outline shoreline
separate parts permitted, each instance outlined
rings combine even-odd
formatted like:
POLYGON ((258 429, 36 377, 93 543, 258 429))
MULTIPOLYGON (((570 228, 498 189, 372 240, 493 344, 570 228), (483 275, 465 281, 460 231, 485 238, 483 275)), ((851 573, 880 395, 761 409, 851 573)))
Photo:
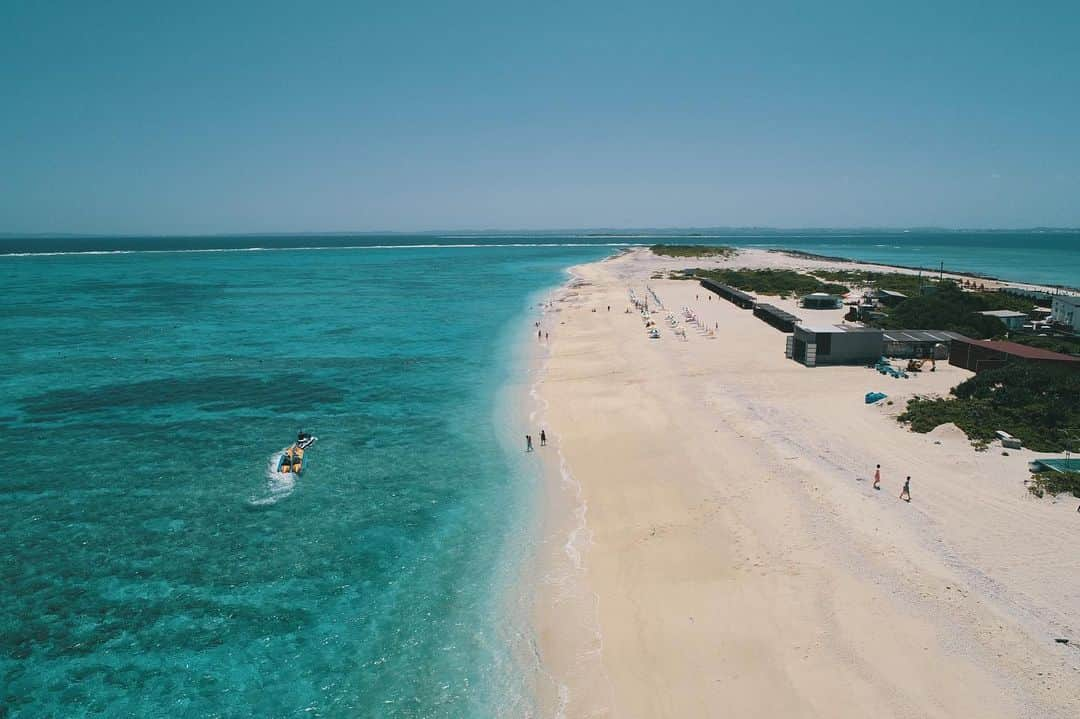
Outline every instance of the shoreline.
MULTIPOLYGON (((574 266, 565 269, 565 281, 531 294, 518 321, 531 325, 508 330, 504 340, 510 344, 509 374, 496 405, 496 423, 504 426, 499 439, 512 462, 513 472, 527 485, 521 498, 521 531, 507 537, 506 553, 495 602, 506 623, 502 633, 519 676, 509 678, 511 686, 520 680, 529 691, 528 708, 499 701, 492 708, 496 716, 565 717, 573 679, 558 670, 595 651, 588 638, 595 635, 595 595, 585 593, 580 556, 590 539, 577 486, 565 463, 557 435, 548 428, 548 445, 542 448, 537 434, 546 424, 547 401, 539 394, 550 357, 550 343, 537 341, 535 321, 551 332, 551 324, 557 322, 558 304, 574 291, 574 266), (568 621, 585 631, 583 642, 559 643, 569 651, 551 657, 551 645, 544 637, 554 631, 562 631, 568 621), (533 434, 534 452, 522 454, 522 434, 533 434)), ((599 262, 619 255, 617 251, 599 262)))
MULTIPOLYGON (((592 534, 588 524, 588 507, 580 484, 573 475, 563 451, 560 432, 552 430, 548 416, 550 404, 543 392, 551 357, 552 344, 557 336, 555 329, 566 303, 572 303, 582 280, 575 265, 567 268, 567 280, 547 293, 539 317, 540 326, 553 335, 552 342, 545 341, 542 351, 534 351, 533 365, 535 376, 529 394, 530 400, 527 426, 533 429, 547 428, 548 447, 536 447, 540 483, 536 505, 538 512, 535 519, 536 549, 529 561, 537 590, 529 608, 540 674, 553 684, 548 690, 537 695, 540 716, 558 719, 585 714, 598 716, 607 715, 609 702, 606 691, 583 698, 586 682, 593 690, 595 682, 606 682, 601 662, 603 642, 598 621, 598 597, 588 584, 584 556, 592 542, 592 534)), ((599 262, 608 261, 625 253, 628 248, 621 248, 599 262)))
MULTIPOLYGON (((888 389, 895 406, 870 408, 836 399, 884 382, 861 368, 805 368, 783 358, 782 334, 726 303, 706 298, 692 281, 650 279, 654 272, 679 263, 733 265, 696 258, 657 258, 644 249, 631 249, 576 268, 558 296, 547 360, 536 384, 564 468, 545 457, 546 529, 567 506, 558 501, 567 477, 578 483, 591 540, 582 550, 581 588, 596 595, 597 642, 589 664, 581 665, 581 607, 561 603, 542 572, 537 572, 537 652, 552 677, 570 677, 560 716, 709 716, 711 706, 773 716, 958 716, 1072 716, 1080 707, 1072 691, 1080 677, 1080 583, 1075 559, 1045 560, 1039 548, 1080 534, 1066 504, 1035 501, 1016 478, 1033 452, 975 454, 964 438, 945 428, 918 436, 894 421, 908 393, 943 393, 968 375, 954 367, 888 389), (624 313, 627 288, 650 284, 671 308, 689 304, 719 328, 720 342, 696 333, 679 342, 662 322, 662 340, 646 340, 638 315, 624 313), (894 500, 897 473, 912 472, 919 495, 910 506, 894 500), (888 491, 867 493, 871 459, 887 467, 888 491), (1060 649, 1045 637, 1073 636, 1073 648, 1060 649), (840 710, 828 702, 841 691, 852 699, 840 710)), ((789 265, 802 258, 742 250, 742 262, 789 265)))

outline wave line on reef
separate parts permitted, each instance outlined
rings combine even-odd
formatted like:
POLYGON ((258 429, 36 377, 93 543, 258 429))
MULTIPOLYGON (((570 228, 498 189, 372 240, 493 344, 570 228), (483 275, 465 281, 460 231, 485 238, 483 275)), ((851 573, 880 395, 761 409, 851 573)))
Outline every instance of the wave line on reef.
POLYGON ((59 251, 25 252, 10 252, 0 253, 0 257, 31 257, 160 254, 223 253, 246 252, 309 251, 354 250, 419 249, 457 249, 582 247, 608 247, 643 246, 642 243, 623 242, 601 243, 575 243, 571 242, 553 243, 453 243, 397 244, 330 246, 251 247, 235 248, 158 249, 67 250, 59 251))

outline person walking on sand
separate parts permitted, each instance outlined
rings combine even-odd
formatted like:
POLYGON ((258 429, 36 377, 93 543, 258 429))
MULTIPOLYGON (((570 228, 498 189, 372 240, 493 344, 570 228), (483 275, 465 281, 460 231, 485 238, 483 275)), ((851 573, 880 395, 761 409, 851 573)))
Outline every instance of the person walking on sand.
POLYGON ((542 339, 542 331, 540 330, 538 330, 537 337, 538 335, 538 340, 542 339))
POLYGON ((910 475, 905 480, 902 490, 900 494, 899 498, 910 503, 911 499, 910 492, 910 475))
POLYGON ((547 437, 546 439, 546 434, 544 429, 541 429, 540 436, 540 443, 541 447, 546 446, 547 437))
POLYGON ((525 435, 526 443, 526 452, 533 452, 533 444, 531 435, 527 434, 525 435))
POLYGON ((873 486, 874 490, 880 490, 880 478, 881 480, 880 464, 878 464, 874 473, 873 486))

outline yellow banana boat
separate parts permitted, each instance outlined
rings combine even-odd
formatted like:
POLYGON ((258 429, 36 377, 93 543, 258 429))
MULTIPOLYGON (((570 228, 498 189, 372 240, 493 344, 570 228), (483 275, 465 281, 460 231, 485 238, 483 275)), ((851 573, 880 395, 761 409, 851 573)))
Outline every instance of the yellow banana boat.
POLYGON ((302 473, 305 465, 304 460, 306 450, 318 439, 311 435, 300 431, 296 442, 283 452, 278 464, 277 471, 281 473, 288 473, 298 475, 302 473))

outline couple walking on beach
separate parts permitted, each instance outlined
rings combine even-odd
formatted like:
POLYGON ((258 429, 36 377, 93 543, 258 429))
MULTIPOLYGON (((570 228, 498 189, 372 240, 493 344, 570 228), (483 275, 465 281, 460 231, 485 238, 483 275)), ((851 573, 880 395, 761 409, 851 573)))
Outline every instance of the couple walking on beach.
MULTIPOLYGON (((910 503, 911 499, 910 490, 910 483, 911 477, 907 476, 901 491, 899 498, 910 503)), ((875 470, 873 484, 873 488, 876 490, 880 490, 881 472, 881 465, 877 464, 875 470)))
MULTIPOLYGON (((526 452, 531 452, 534 450, 533 441, 532 435, 526 433, 525 437, 526 441, 526 452)), ((547 439, 545 430, 541 428, 540 435, 540 446, 546 446, 547 439)))

